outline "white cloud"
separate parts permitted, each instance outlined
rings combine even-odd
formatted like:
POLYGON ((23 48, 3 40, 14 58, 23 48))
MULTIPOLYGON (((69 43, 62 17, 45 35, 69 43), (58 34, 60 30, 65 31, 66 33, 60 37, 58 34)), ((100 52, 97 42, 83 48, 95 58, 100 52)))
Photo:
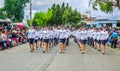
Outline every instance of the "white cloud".
MULTIPOLYGON (((120 10, 116 9, 112 12, 114 13, 108 14, 107 14, 99 10, 96 11, 91 8, 93 7, 89 7, 89 0, 32 0, 32 4, 33 14, 38 11, 45 11, 50 7, 51 7, 53 3, 60 4, 63 2, 68 3, 74 8, 78 9, 81 13, 85 14, 86 11, 91 11, 93 17, 97 17, 99 15, 102 17, 100 18, 107 19, 116 20, 120 20, 120 10)), ((28 15, 29 15, 29 4, 27 4, 27 7, 25 9, 25 16, 28 15)), ((0 7, 2 7, 4 3, 4 0, 0 0, 0 7)))
POLYGON ((0 8, 3 7, 4 1, 5 0, 0 0, 0 8))

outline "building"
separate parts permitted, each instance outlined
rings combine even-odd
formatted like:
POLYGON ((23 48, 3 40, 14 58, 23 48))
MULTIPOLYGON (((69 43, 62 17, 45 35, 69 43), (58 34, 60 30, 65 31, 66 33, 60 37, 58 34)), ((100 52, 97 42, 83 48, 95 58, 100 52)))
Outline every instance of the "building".
POLYGON ((13 23, 11 21, 6 19, 7 20, 0 19, 0 26, 7 26, 7 24, 13 23))
POLYGON ((99 28, 103 26, 112 27, 120 27, 120 20, 115 20, 101 19, 97 19, 93 17, 89 17, 91 18, 87 17, 89 16, 83 15, 83 22, 85 22, 87 24, 86 27, 95 27, 99 28))
POLYGON ((112 20, 102 19, 98 19, 96 20, 87 22, 87 26, 91 27, 95 27, 99 28, 103 26, 112 27, 117 27, 118 21, 116 20, 112 20))

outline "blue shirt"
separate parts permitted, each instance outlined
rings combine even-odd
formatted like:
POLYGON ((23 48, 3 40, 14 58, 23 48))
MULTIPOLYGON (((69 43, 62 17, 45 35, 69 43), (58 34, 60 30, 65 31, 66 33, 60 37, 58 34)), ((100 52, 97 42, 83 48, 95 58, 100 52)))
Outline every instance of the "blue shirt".
POLYGON ((117 38, 119 36, 117 32, 113 32, 112 34, 112 38, 113 37, 117 38))

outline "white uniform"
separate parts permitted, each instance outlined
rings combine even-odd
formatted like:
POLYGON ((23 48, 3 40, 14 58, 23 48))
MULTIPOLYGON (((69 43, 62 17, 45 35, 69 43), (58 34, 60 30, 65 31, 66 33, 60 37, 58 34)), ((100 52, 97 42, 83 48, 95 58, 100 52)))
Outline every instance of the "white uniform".
POLYGON ((43 37, 43 31, 41 29, 39 32, 39 38, 42 39, 43 37))
POLYGON ((44 30, 43 33, 43 39, 49 39, 49 37, 50 35, 48 30, 44 30))
POLYGON ((92 36, 94 40, 97 39, 97 32, 93 32, 93 36, 92 36))
POLYGON ((89 37, 92 38, 93 36, 93 34, 94 30, 92 28, 89 32, 89 37))
POLYGON ((28 39, 33 38, 35 38, 35 30, 34 29, 30 29, 28 32, 28 39))
POLYGON ((61 30, 63 29, 59 30, 59 35, 60 33, 59 38, 61 39, 65 39, 66 37, 66 30, 61 30))
POLYGON ((66 36, 68 39, 71 35, 71 32, 72 31, 68 30, 66 32, 66 36))
POLYGON ((35 30, 35 35, 34 33, 35 37, 35 40, 38 40, 39 38, 39 31, 37 30, 35 30))
POLYGON ((80 40, 81 35, 81 31, 79 29, 76 33, 76 39, 79 40, 80 40))
POLYGON ((87 40, 87 31, 81 31, 80 34, 80 40, 87 40))
POLYGON ((100 34, 101 32, 100 39, 101 40, 107 40, 109 36, 108 32, 106 31, 101 31, 100 34))
POLYGON ((49 38, 50 40, 48 41, 52 42, 54 37, 53 34, 54 34, 53 31, 49 31, 49 38))
POLYGON ((59 38, 59 30, 55 29, 54 32, 53 36, 55 37, 53 38, 59 38))
POLYGON ((97 39, 99 42, 101 35, 101 33, 99 32, 97 32, 97 39))

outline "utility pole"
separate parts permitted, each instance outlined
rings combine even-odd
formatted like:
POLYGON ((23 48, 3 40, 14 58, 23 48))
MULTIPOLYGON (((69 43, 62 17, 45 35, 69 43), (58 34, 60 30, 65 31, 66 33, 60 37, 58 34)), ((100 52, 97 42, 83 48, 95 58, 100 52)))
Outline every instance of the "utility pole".
POLYGON ((91 11, 86 11, 87 14, 89 14, 90 24, 92 28, 91 16, 91 11))
POLYGON ((32 25, 32 0, 29 0, 30 4, 30 25, 32 25))

